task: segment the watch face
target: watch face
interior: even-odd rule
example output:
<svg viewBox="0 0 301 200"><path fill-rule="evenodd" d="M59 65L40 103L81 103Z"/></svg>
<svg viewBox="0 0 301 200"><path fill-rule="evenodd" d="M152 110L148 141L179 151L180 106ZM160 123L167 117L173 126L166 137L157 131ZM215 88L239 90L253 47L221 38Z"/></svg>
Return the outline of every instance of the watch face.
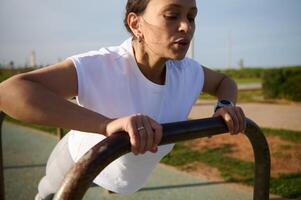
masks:
<svg viewBox="0 0 301 200"><path fill-rule="evenodd" d="M225 100L221 100L220 103L226 105L231 105L231 103L229 101Z"/></svg>

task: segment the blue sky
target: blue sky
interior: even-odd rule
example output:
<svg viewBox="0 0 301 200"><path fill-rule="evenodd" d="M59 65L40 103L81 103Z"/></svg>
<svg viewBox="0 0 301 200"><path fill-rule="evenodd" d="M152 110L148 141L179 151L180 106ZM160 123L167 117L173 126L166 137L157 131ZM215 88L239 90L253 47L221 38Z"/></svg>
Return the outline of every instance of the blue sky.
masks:
<svg viewBox="0 0 301 200"><path fill-rule="evenodd" d="M28 62L32 50L35 50L38 64L44 65L54 63L71 55L97 49L106 46L118 45L129 36L122 23L126 0L112 0L108 1L94 0L77 1L65 0L28 0L24 1L14 0L0 0L0 63L7 63L12 60L17 64L23 65ZM214 68L228 67L229 59L229 43L231 39L231 66L236 67L239 59L243 59L246 66L268 66L301 65L301 0L254 0L250 1L242 0L196 0L199 12L196 22L197 28L195 35L195 59L204 65Z"/></svg>

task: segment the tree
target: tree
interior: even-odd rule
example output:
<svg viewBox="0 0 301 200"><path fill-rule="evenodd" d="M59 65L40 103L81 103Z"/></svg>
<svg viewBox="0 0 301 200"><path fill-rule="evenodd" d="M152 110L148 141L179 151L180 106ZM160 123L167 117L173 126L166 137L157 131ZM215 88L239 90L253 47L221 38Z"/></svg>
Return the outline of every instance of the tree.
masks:
<svg viewBox="0 0 301 200"><path fill-rule="evenodd" d="M14 61L10 61L9 63L9 67L12 68L14 68Z"/></svg>

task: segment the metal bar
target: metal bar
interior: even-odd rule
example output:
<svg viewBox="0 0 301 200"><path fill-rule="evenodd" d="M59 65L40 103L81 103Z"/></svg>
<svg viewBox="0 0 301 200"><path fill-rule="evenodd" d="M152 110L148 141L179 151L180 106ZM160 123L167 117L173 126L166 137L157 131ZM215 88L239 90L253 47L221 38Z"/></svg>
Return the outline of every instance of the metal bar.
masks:
<svg viewBox="0 0 301 200"><path fill-rule="evenodd" d="M5 192L4 179L3 162L3 157L2 140L2 127L3 121L5 117L5 113L1 112L0 113L0 199L5 200Z"/></svg>
<svg viewBox="0 0 301 200"><path fill-rule="evenodd" d="M255 159L255 166L254 173L255 177L254 182L254 186L253 199L256 200L269 200L270 169L271 165L270 160L270 153L267 141L261 130L257 125L256 123L249 119L247 119L247 127L245 135L247 136L252 146Z"/></svg>
<svg viewBox="0 0 301 200"><path fill-rule="evenodd" d="M124 132L119 134L115 134L107 138L96 145L85 154L73 167L67 174L60 188L55 195L54 200L81 200L94 179L106 166L119 157L130 151L130 144L128 134ZM247 118L247 127L246 134L252 145L255 158L255 175L253 197L254 200L269 200L269 195L270 162L270 155L268 145L264 136L256 124ZM221 117L216 117L214 118L210 118L173 123L163 124L163 137L160 145L198 138L212 136L228 132L226 125Z"/></svg>

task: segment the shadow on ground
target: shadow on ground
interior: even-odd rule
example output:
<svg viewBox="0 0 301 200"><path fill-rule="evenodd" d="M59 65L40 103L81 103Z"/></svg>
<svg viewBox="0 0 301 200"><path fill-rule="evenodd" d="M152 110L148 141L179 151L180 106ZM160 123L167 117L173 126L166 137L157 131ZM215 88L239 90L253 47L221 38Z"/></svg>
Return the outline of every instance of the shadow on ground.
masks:
<svg viewBox="0 0 301 200"><path fill-rule="evenodd" d="M139 190L140 191L150 191L157 190L172 189L183 188L194 187L205 186L214 185L230 183L230 182L221 181L219 182L209 182L203 183L205 182L199 183L186 184L172 185L159 186L153 187L146 187Z"/></svg>
<svg viewBox="0 0 301 200"><path fill-rule="evenodd" d="M22 165L8 166L4 166L4 170L15 169L20 169L35 168L41 168L39 167L43 168L46 167L46 164L33 164L31 165Z"/></svg>

